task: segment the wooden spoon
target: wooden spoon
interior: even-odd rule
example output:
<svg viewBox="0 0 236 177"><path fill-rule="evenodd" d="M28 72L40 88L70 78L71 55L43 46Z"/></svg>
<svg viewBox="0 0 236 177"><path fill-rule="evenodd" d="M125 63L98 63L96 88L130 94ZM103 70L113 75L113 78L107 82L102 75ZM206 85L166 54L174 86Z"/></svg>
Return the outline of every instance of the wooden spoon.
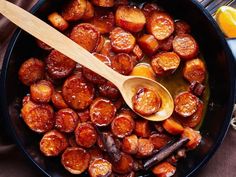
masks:
<svg viewBox="0 0 236 177"><path fill-rule="evenodd" d="M28 12L21 8L9 2L4 0L0 0L0 13L21 28L30 34L52 47L65 55L89 69L102 76L113 83L119 90L128 106L133 110L132 100L137 88L143 87L144 88L150 88L155 91L160 95L162 102L161 107L158 112L150 116L145 116L139 115L146 119L153 121L161 121L167 119L173 113L174 105L172 97L168 90L160 84L152 80L145 78L141 77L129 76L124 76L118 73L100 61L86 50L52 27Z"/></svg>

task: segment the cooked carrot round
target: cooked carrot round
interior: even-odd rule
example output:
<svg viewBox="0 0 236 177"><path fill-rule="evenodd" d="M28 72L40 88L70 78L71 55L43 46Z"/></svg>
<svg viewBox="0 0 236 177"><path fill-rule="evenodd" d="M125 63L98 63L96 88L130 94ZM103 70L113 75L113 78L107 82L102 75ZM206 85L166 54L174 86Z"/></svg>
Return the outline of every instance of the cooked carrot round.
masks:
<svg viewBox="0 0 236 177"><path fill-rule="evenodd" d="M153 11L162 11L164 10L155 3L152 3L148 2L144 4L142 8L142 10L144 14L146 17L147 19L151 13L152 14Z"/></svg>
<svg viewBox="0 0 236 177"><path fill-rule="evenodd" d="M119 174L125 174L131 172L133 168L133 164L134 162L132 156L129 155L124 153L121 153L121 158L118 162L114 162L112 163L112 167L113 171Z"/></svg>
<svg viewBox="0 0 236 177"><path fill-rule="evenodd" d="M182 34L189 34L191 31L189 24L188 25L185 21L181 20L179 20L175 22L175 32L177 35Z"/></svg>
<svg viewBox="0 0 236 177"><path fill-rule="evenodd" d="M167 13L163 12L153 11L147 21L147 31L154 36L158 40L163 40L169 37L174 31L174 22L173 20Z"/></svg>
<svg viewBox="0 0 236 177"><path fill-rule="evenodd" d="M92 3L97 6L106 7L113 7L115 2L114 0L92 0Z"/></svg>
<svg viewBox="0 0 236 177"><path fill-rule="evenodd" d="M200 144L201 140L202 136L201 138L200 132L192 129L188 127L186 128L185 128L181 136L184 137L189 138L189 142L186 145L186 147L190 149L194 149Z"/></svg>
<svg viewBox="0 0 236 177"><path fill-rule="evenodd" d="M81 72L80 74L76 74L70 77L64 82L62 90L63 97L68 105L73 108L77 110L82 110L86 108L92 103L94 96L94 86L90 83L89 83L81 76Z"/></svg>
<svg viewBox="0 0 236 177"><path fill-rule="evenodd" d="M115 25L115 17L113 13L109 10L102 9L98 9L95 11L95 15L94 17L91 21L91 25L92 23L98 30L101 34L105 34L111 32L113 29Z"/></svg>
<svg viewBox="0 0 236 177"><path fill-rule="evenodd" d="M204 106L202 101L199 101L198 105L197 110L192 116L183 118L181 116L178 120L182 123L181 124L186 127L194 128L198 125L199 125L203 117L203 112Z"/></svg>
<svg viewBox="0 0 236 177"><path fill-rule="evenodd" d="M84 172L88 167L89 165L90 157L89 153L85 150L81 148L77 147L70 147L66 149L62 155L61 162L65 169L69 171L70 173L75 174L80 174Z"/></svg>
<svg viewBox="0 0 236 177"><path fill-rule="evenodd" d="M53 104L53 106L57 108L57 109L61 109L69 107L68 106L65 102L64 97L63 99L61 91L54 91L52 95L51 100Z"/></svg>
<svg viewBox="0 0 236 177"><path fill-rule="evenodd" d="M90 114L91 120L95 125L100 126L106 126L110 124L114 118L115 117L116 109L116 108L110 100L102 98L98 98L94 100L90 107Z"/></svg>
<svg viewBox="0 0 236 177"><path fill-rule="evenodd" d="M87 1L85 0L71 0L64 8L62 12L62 16L65 20L70 21L74 21L78 20L82 18L86 11Z"/></svg>
<svg viewBox="0 0 236 177"><path fill-rule="evenodd" d="M137 156L143 158L143 157L147 157L151 155L152 155L154 149L154 145L152 143L149 139L140 138L139 140L138 138L138 147Z"/></svg>
<svg viewBox="0 0 236 177"><path fill-rule="evenodd" d="M187 60L192 59L198 55L199 49L198 45L194 38L191 35L187 34L180 34L176 36L173 41L173 50L183 59Z"/></svg>
<svg viewBox="0 0 236 177"><path fill-rule="evenodd" d="M115 52L120 53L118 52L130 53L133 49L135 47L135 43L136 41L134 36L130 33L126 31L121 28L117 27L110 33L110 37L109 37L111 41L112 50Z"/></svg>
<svg viewBox="0 0 236 177"><path fill-rule="evenodd" d="M163 128L169 133L175 135L181 134L182 133L184 129L182 125L175 120L174 121L172 117L171 117L167 119L163 122Z"/></svg>
<svg viewBox="0 0 236 177"><path fill-rule="evenodd" d="M116 116L115 119L113 119L111 126L111 130L114 135L119 138L122 138L126 136L131 134L134 128L135 124L134 120L133 119L130 115L126 114L120 114Z"/></svg>
<svg viewBox="0 0 236 177"><path fill-rule="evenodd" d="M149 137L151 133L150 124L149 126L149 121L142 119L137 119L139 120L135 120L135 127L134 131L137 136L145 138Z"/></svg>
<svg viewBox="0 0 236 177"><path fill-rule="evenodd" d="M122 148L123 152L130 154L136 154L138 150L138 139L136 135L129 135L131 136L127 136L123 139L122 144Z"/></svg>
<svg viewBox="0 0 236 177"><path fill-rule="evenodd" d="M176 53L172 52L164 52L159 54L158 54L152 59L151 64L153 69L156 74L161 76L162 75L172 73L177 69L180 64L180 59L178 55Z"/></svg>
<svg viewBox="0 0 236 177"><path fill-rule="evenodd" d="M163 162L155 166L152 170L153 174L158 177L167 177L167 176L169 177L173 176L176 170L176 167L175 167L169 163L167 162Z"/></svg>
<svg viewBox="0 0 236 177"><path fill-rule="evenodd" d="M76 62L56 50L53 50L48 56L46 59L46 69L49 75L54 79L59 79L64 78L70 75L74 69L76 65Z"/></svg>
<svg viewBox="0 0 236 177"><path fill-rule="evenodd" d="M206 74L206 70L205 65L203 61L199 59L192 59L194 60L190 60L186 62L184 68L183 67L183 72L184 78L188 80L191 83L195 81L201 83L205 80Z"/></svg>
<svg viewBox="0 0 236 177"><path fill-rule="evenodd" d="M48 19L54 27L61 31L65 31L69 26L68 22L66 21L65 20L61 15L56 12L51 13L48 17Z"/></svg>
<svg viewBox="0 0 236 177"><path fill-rule="evenodd" d="M82 20L88 20L92 18L93 16L94 18L94 12L95 14L94 9L94 8L92 4L88 1L86 1L86 8L85 12L82 17Z"/></svg>
<svg viewBox="0 0 236 177"><path fill-rule="evenodd" d="M38 82L31 85L30 88L30 94L33 101L41 103L46 103L50 101L54 90L53 85L52 86L51 82L44 80L42 80Z"/></svg>
<svg viewBox="0 0 236 177"><path fill-rule="evenodd" d="M45 156L56 156L58 155L67 148L68 144L66 137L63 134L56 130L52 130L46 133L45 133L40 142L40 147L41 153L42 151Z"/></svg>
<svg viewBox="0 0 236 177"><path fill-rule="evenodd" d="M149 139L153 145L154 145L155 149L159 149L163 147L169 142L171 141L171 137L165 134L164 134L154 133L156 134L152 134L149 138Z"/></svg>
<svg viewBox="0 0 236 177"><path fill-rule="evenodd" d="M121 27L126 30L133 32L138 32L142 30L143 29L146 22L146 19L142 11L138 8L134 6L119 6L117 10L116 11L116 16L115 14L116 21L116 25Z"/></svg>
<svg viewBox="0 0 236 177"><path fill-rule="evenodd" d="M23 118L25 122L31 130L36 131L34 132L42 133L46 132L50 130L54 127L54 123L55 123L53 115L53 109L51 106L47 105L40 105L30 109L28 110L30 110Z"/></svg>
<svg viewBox="0 0 236 177"><path fill-rule="evenodd" d="M111 175L112 171L112 164L106 160L104 159L98 159L94 160L89 166L89 170L88 168L89 174L92 177L106 177L110 175Z"/></svg>
<svg viewBox="0 0 236 177"><path fill-rule="evenodd" d="M44 62L36 58L31 58L27 60L21 65L21 66L18 73L19 78L22 83L28 86L39 80L43 79L45 71L45 66Z"/></svg>
<svg viewBox="0 0 236 177"><path fill-rule="evenodd" d="M150 56L154 54L158 49L159 47L159 43L155 38L153 35L149 34L144 34L143 36L139 38L138 43L139 44L141 48L145 53L146 54Z"/></svg>
<svg viewBox="0 0 236 177"><path fill-rule="evenodd" d="M124 53L120 53L116 55L112 58L112 67L113 69L121 74L125 75L129 75L132 71L134 66L133 65L133 61L132 59L128 54Z"/></svg>
<svg viewBox="0 0 236 177"><path fill-rule="evenodd" d="M94 25L87 23L81 23L73 28L70 35L70 38L82 47L90 52L92 52L96 50L96 48L100 41L100 33L96 28Z"/></svg>
<svg viewBox="0 0 236 177"><path fill-rule="evenodd" d="M55 118L56 122L55 123L55 127L62 132L64 132L69 133L74 131L77 125L79 120L78 116L76 112L69 108L64 108L66 109L61 109L57 112L55 114Z"/></svg>
<svg viewBox="0 0 236 177"><path fill-rule="evenodd" d="M79 123L76 129L75 130L75 135L77 144L83 147L88 148L92 147L96 142L97 140L97 133L95 129L91 124L92 123L88 123L84 122L86 123Z"/></svg>
<svg viewBox="0 0 236 177"><path fill-rule="evenodd" d="M176 96L176 97L174 101L175 105L175 112L184 117L187 117L193 115L197 110L197 108L199 100L197 97L189 92L183 92Z"/></svg>
<svg viewBox="0 0 236 177"><path fill-rule="evenodd" d="M140 76L145 77L150 79L155 80L155 74L152 68L149 64L145 63L140 63L138 64L134 67L132 72L131 75L134 76Z"/></svg>
<svg viewBox="0 0 236 177"><path fill-rule="evenodd" d="M146 116L152 115L153 114L157 112L161 106L161 99L158 94L151 90L146 88L142 88L140 89L139 89L132 99L133 105L134 110L140 114Z"/></svg>

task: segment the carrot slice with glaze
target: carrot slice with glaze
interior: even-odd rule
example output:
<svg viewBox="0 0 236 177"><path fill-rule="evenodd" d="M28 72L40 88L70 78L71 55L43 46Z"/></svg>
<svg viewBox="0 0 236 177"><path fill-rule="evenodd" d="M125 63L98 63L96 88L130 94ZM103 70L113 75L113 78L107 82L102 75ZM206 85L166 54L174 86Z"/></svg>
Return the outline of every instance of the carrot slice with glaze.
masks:
<svg viewBox="0 0 236 177"><path fill-rule="evenodd" d="M18 72L18 74L20 81L24 84L28 86L39 80L43 79L44 78L45 70L45 66L44 62L36 58L31 58L27 60L21 65L21 66Z"/></svg>
<svg viewBox="0 0 236 177"><path fill-rule="evenodd" d="M41 153L42 151L45 156L56 156L58 155L67 148L68 144L66 137L63 134L56 130L52 130L46 133L45 133L40 142L40 147Z"/></svg>
<svg viewBox="0 0 236 177"><path fill-rule="evenodd" d="M179 123L171 118L166 119L163 123L163 126L165 130L169 133L174 135L181 134L184 130L183 126Z"/></svg>
<svg viewBox="0 0 236 177"><path fill-rule="evenodd" d="M116 11L116 16L115 14L116 20L116 25L121 27L122 28L131 32L138 32L142 30L143 29L146 22L146 19L142 11L138 8L134 6L119 6L117 10Z"/></svg>
<svg viewBox="0 0 236 177"><path fill-rule="evenodd" d="M106 160L104 159L98 159L94 160L89 166L89 169L88 170L91 177L104 177L109 176L112 172L112 164Z"/></svg>
<svg viewBox="0 0 236 177"><path fill-rule="evenodd" d="M66 149L62 155L61 160L61 162L65 169L69 171L70 173L75 174L80 174L84 172L88 167L89 166L90 156L88 152L85 149L77 147L70 147Z"/></svg>
<svg viewBox="0 0 236 177"><path fill-rule="evenodd" d="M91 105L90 110L90 114L91 120L95 125L100 126L106 126L110 124L114 118L115 117L116 109L116 108L110 100L102 98L96 98Z"/></svg>
<svg viewBox="0 0 236 177"><path fill-rule="evenodd" d="M81 19L86 11L87 1L85 0L70 0L66 5L62 11L62 16L65 20L70 21L75 21Z"/></svg>
<svg viewBox="0 0 236 177"><path fill-rule="evenodd" d="M147 21L147 31L154 36L158 40L163 40L169 37L174 31L174 22L173 20L167 13L163 12L153 11Z"/></svg>

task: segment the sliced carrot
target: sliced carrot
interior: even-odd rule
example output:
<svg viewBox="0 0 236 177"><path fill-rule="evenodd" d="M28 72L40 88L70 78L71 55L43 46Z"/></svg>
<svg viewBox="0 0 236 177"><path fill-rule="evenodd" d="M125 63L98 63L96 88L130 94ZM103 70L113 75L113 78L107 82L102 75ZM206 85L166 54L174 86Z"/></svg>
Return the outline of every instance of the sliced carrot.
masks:
<svg viewBox="0 0 236 177"><path fill-rule="evenodd" d="M165 130L169 133L174 135L181 134L184 130L183 126L176 121L171 118L166 119L163 123L163 126Z"/></svg>
<svg viewBox="0 0 236 177"><path fill-rule="evenodd" d="M131 75L134 76L140 76L145 77L150 79L155 80L155 74L152 68L149 64L145 63L140 63L134 67L132 72Z"/></svg>
<svg viewBox="0 0 236 177"><path fill-rule="evenodd" d="M117 26L119 26L126 30L130 31L131 32L138 32L142 30L143 29L146 22L146 19L143 13L140 9L135 7L136 6L119 6L116 12L115 19L116 17L116 22Z"/></svg>
<svg viewBox="0 0 236 177"><path fill-rule="evenodd" d="M51 13L48 17L49 22L50 21L53 26L61 31L62 31L66 30L69 26L68 22L60 15L56 12Z"/></svg>
<svg viewBox="0 0 236 177"><path fill-rule="evenodd" d="M171 164L167 162L162 162L164 163L158 164L158 165L154 167L152 171L155 176L160 177L169 177L173 176L176 170L176 167L172 166Z"/></svg>
<svg viewBox="0 0 236 177"><path fill-rule="evenodd" d="M200 143L202 137L201 136L199 132L200 131L195 131L195 130L188 127L186 128L185 128L181 136L184 137L185 137L189 138L189 142L185 145L190 149L195 149Z"/></svg>

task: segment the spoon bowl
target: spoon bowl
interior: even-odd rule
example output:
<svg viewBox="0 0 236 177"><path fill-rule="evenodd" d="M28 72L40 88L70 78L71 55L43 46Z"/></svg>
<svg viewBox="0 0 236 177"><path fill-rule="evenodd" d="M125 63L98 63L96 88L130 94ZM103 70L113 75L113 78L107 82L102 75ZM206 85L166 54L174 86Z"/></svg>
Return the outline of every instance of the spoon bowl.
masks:
<svg viewBox="0 0 236 177"><path fill-rule="evenodd" d="M141 88L147 88L154 91L159 94L160 98L161 98L162 102L161 106L157 113L153 114L149 116L145 116L140 114L136 112L136 114L137 114L148 120L153 121L162 121L170 117L173 112L174 108L174 104L173 99L171 95L167 89L159 83L157 82L144 77L128 76L127 76L125 81L123 84L123 89L126 91L121 92L123 97L124 98L126 103L130 108L134 110L133 108L132 99L134 95L140 87Z"/></svg>
<svg viewBox="0 0 236 177"><path fill-rule="evenodd" d="M100 75L113 83L119 90L128 106L135 111L132 105L132 98L135 94L137 89L141 87L145 88L149 88L158 93L161 98L162 102L161 107L158 112L152 115L148 116L139 115L144 118L153 121L161 121L166 119L171 116L173 112L174 106L173 100L169 92L165 87L158 83L152 80L145 78L141 77L129 76L124 76L115 71L99 60L94 56L86 50L70 39L52 27L28 12L21 8L9 2L4 0L0 0L0 13L21 28L33 36L42 41L63 54L80 64L89 69Z"/></svg>

